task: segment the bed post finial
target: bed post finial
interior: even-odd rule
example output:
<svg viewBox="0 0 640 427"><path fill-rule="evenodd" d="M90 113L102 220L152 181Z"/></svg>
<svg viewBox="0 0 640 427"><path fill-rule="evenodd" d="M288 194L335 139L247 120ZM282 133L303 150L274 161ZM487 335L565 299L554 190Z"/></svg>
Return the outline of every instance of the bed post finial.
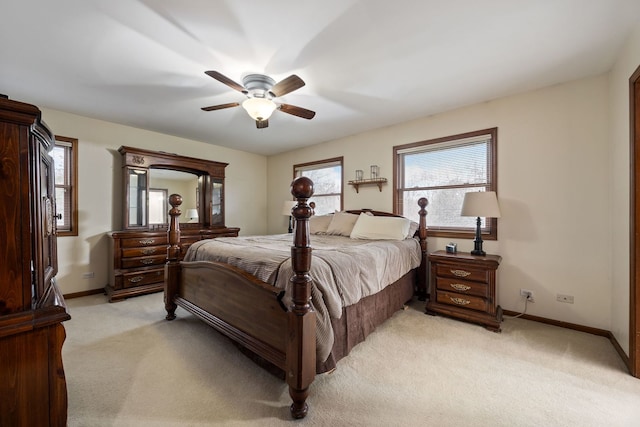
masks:
<svg viewBox="0 0 640 427"><path fill-rule="evenodd" d="M422 260L418 270L419 275L417 285L417 293L418 299L423 301L427 299L428 293L427 287L428 281L428 261L427 238L427 230L426 220L427 212L425 208L428 204L428 199L423 197L418 200L418 205L420 206L419 215L420 216L419 223L419 231L418 235L422 253Z"/></svg>
<svg viewBox="0 0 640 427"><path fill-rule="evenodd" d="M181 214L179 207L182 203L182 197L176 193L169 196L169 202L172 207L169 212L170 218L168 233L167 262L165 265L165 276L164 291L165 308L167 312L166 319L171 320L175 319L175 311L177 307L174 301L174 297L177 292L178 276L180 272L180 268L178 259L180 252L180 239L179 218Z"/></svg>
<svg viewBox="0 0 640 427"><path fill-rule="evenodd" d="M287 369L287 382L289 386L289 393L293 401L290 408L291 414L294 418L304 418L309 410L306 402L309 392L309 387L315 378L316 360L315 315L311 308L311 280L309 273L311 262L311 251L309 233L309 219L314 213L307 200L313 195L313 181L306 177L298 177L291 183L291 193L297 200L297 204L292 210L292 214L295 219L295 230L293 244L291 251L291 259L294 275L291 280L293 286L292 299L292 305L288 313L288 340L286 361Z"/></svg>

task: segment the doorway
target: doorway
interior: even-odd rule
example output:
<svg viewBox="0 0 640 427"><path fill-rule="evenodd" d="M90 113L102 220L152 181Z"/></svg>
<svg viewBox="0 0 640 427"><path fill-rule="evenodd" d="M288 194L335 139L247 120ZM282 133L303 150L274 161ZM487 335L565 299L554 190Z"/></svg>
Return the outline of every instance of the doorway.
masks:
<svg viewBox="0 0 640 427"><path fill-rule="evenodd" d="M630 206L631 210L630 233L630 291L629 334L630 338L629 347L629 371L635 377L640 377L640 310L637 306L640 302L640 237L637 233L640 233L640 66L630 78L630 120L631 148L630 152L631 162L631 196Z"/></svg>

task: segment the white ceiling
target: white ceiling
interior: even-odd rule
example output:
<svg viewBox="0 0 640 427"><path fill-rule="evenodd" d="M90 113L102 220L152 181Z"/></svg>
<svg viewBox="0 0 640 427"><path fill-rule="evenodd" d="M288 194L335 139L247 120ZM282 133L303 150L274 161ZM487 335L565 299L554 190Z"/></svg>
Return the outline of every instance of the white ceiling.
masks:
<svg viewBox="0 0 640 427"><path fill-rule="evenodd" d="M322 142L545 86L609 71L621 46L640 17L640 0L325 0L321 1L277 0L0 0L0 91L11 98L45 107L265 155ZM201 107L245 100L244 95L203 74L207 70L216 70L240 84L244 75L255 72L268 74L277 81L296 73L307 85L277 100L316 111L316 117L309 121L276 110L267 129L257 129L242 107L206 112Z"/></svg>

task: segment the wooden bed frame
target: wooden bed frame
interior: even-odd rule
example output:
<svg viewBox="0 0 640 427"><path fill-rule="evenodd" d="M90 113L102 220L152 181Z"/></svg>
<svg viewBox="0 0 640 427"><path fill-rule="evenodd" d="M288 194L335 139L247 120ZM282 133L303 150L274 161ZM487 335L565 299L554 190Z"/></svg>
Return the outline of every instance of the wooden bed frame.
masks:
<svg viewBox="0 0 640 427"><path fill-rule="evenodd" d="M287 308L282 302L284 290L261 281L240 269L224 263L200 261L192 262L180 262L180 233L178 221L182 199L179 195L171 195L168 258L165 270L165 306L168 320L174 320L176 308L180 306L244 347L284 371L292 402L290 409L293 418L304 418L308 411L307 398L309 394L309 387L316 375L316 347L315 314L310 305L312 280L309 275L312 253L310 244L309 219L313 213L307 201L313 195L313 182L305 176L294 180L291 185L291 193L298 201L292 212L295 222L291 259L294 276L290 279L293 284L292 305ZM422 252L422 263L417 269L416 292L420 298L426 297L427 281L426 207L428 202L426 198L421 198L418 203L420 207L420 217L418 234ZM377 215L398 216L393 214L372 211Z"/></svg>

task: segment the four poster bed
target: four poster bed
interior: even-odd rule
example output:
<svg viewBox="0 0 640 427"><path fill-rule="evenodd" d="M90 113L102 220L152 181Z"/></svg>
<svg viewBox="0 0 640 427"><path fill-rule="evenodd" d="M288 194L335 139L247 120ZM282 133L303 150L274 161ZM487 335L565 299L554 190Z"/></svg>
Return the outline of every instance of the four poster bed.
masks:
<svg viewBox="0 0 640 427"><path fill-rule="evenodd" d="M348 211L341 218L352 222L347 225L330 223L327 233L314 234L313 263L310 237L311 229L332 218L314 218L310 227L313 211L307 202L313 193L313 182L305 176L292 181L291 192L298 202L291 212L296 224L291 247L292 235L236 237L196 242L188 250L183 261L179 261L180 250L179 207L182 202L179 195L171 195L168 259L165 269L165 306L168 320L174 319L176 308L180 306L204 321L252 353L283 371L293 403L290 408L293 418L304 418L308 409L306 400L315 375L335 368L337 361L385 320L391 316L416 294L422 298L426 296L427 252L426 199L419 199L420 219L417 231L409 226L409 221L393 214L374 211ZM405 236L376 238L378 231L398 230L401 222Z"/></svg>

